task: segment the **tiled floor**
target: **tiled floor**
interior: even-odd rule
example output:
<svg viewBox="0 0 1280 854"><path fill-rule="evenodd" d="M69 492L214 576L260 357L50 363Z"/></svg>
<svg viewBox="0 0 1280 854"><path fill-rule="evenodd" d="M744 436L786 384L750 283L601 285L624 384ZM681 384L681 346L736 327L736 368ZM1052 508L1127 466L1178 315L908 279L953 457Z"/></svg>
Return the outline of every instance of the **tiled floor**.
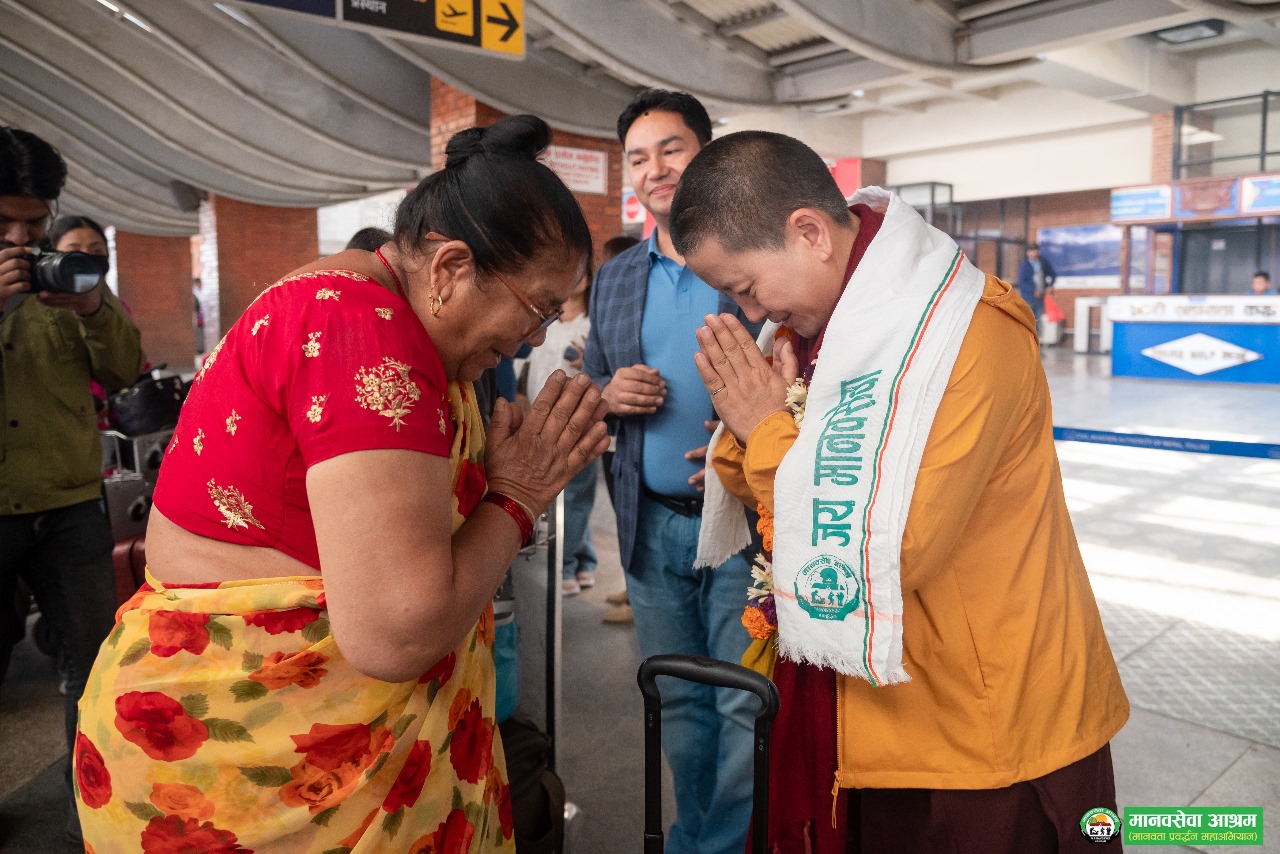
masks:
<svg viewBox="0 0 1280 854"><path fill-rule="evenodd" d="M1280 850L1280 462L1059 442L1065 488L1098 603L1134 709L1130 721L1112 743L1121 806L1262 805L1265 811L1267 850ZM610 510L601 490L593 525L601 561L598 586L564 603L564 706L559 765L571 798L582 811L571 836L573 854L639 850L641 837L641 706L634 673L639 660L631 627L600 624L607 594L622 588ZM1111 379L1104 356L1079 356L1055 347L1046 358L1057 425L1079 428L1280 443L1280 389ZM0 693L0 823L0 852L61 850L45 834L61 828L56 772L33 777L58 759L60 708L52 667L27 649L16 660L10 681Z"/></svg>

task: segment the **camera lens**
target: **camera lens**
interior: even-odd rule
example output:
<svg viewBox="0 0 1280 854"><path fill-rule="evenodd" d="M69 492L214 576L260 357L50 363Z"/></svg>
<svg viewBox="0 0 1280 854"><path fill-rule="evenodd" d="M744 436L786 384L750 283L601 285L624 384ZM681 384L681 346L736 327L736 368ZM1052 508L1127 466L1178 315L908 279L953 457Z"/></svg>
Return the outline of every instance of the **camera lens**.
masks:
<svg viewBox="0 0 1280 854"><path fill-rule="evenodd" d="M81 252L47 252L31 258L31 270L32 290L75 295L87 293L100 285L110 263L104 257Z"/></svg>

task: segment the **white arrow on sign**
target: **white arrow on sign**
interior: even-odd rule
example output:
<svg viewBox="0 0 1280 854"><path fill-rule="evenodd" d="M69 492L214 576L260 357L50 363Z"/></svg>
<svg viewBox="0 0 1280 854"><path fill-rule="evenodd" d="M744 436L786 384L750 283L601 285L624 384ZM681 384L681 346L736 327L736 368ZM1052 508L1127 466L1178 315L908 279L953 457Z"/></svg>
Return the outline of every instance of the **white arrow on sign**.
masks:
<svg viewBox="0 0 1280 854"><path fill-rule="evenodd" d="M1201 333L1191 335L1143 349L1142 355L1198 376L1263 359L1261 354L1235 344Z"/></svg>

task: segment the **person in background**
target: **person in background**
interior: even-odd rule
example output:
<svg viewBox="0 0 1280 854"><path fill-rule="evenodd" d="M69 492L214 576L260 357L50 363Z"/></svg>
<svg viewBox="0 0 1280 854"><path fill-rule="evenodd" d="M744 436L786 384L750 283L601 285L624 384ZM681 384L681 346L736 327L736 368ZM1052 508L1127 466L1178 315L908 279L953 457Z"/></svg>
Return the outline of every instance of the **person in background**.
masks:
<svg viewBox="0 0 1280 854"><path fill-rule="evenodd" d="M602 622L612 624L634 624L634 616L625 584L624 573L624 589L607 595L606 602L611 606L602 616ZM602 249L602 263L606 263L640 242L638 238L628 235L618 235L605 242ZM611 505L614 503L614 487L612 466L616 445L616 432L611 424L611 440L610 449L603 455L601 464L605 479L606 489Z"/></svg>
<svg viewBox="0 0 1280 854"><path fill-rule="evenodd" d="M1251 295L1272 295L1276 294L1276 290L1271 286L1271 279L1270 274L1265 271L1257 271L1252 278L1250 290L1247 293Z"/></svg>
<svg viewBox="0 0 1280 854"><path fill-rule="evenodd" d="M1026 256L1019 266L1017 282L1019 292L1024 300L1031 307L1037 328L1044 311L1044 297L1052 292L1057 276L1053 266L1047 259L1041 256L1039 243L1032 243L1027 246Z"/></svg>
<svg viewBox="0 0 1280 854"><path fill-rule="evenodd" d="M351 250L312 262L266 289L235 323L196 376L160 475L147 531L148 582L119 612L120 621L99 654L81 708L75 765L85 841L97 850L272 851L510 851L513 829L502 744L496 737L492 598L518 550L532 539L534 520L570 479L608 446L599 391L585 379L554 374L527 416L501 401L485 431L471 382L526 341L539 343L586 269L592 238L576 199L538 156L550 142L550 127L534 116L520 115L456 133L445 146L446 164L411 191L398 208L393 240L373 253Z"/></svg>
<svg viewBox="0 0 1280 854"><path fill-rule="evenodd" d="M563 306L559 322L548 328L545 342L533 349L528 357L527 393L531 399L538 395L556 370L563 370L568 377L581 373L584 348L589 329L588 306L591 287L591 275L585 275ZM590 532L590 523L600 471L599 462L593 462L571 480L565 489L565 505L562 590L565 595L574 595L595 585L597 558Z"/></svg>
<svg viewBox="0 0 1280 854"><path fill-rule="evenodd" d="M61 215L56 218L49 227L47 239L54 250L60 252L80 252L105 258L109 256L108 243L105 231L96 221L87 216ZM100 384L94 381L89 384L98 414L98 429L110 429L111 425L106 407L108 395ZM132 313L128 305L121 301L122 306L131 318Z"/></svg>
<svg viewBox="0 0 1280 854"><path fill-rule="evenodd" d="M362 228L355 232L345 246L347 250L355 249L370 252L374 252L387 243L392 240L393 235L385 229L371 226Z"/></svg>
<svg viewBox="0 0 1280 854"><path fill-rule="evenodd" d="M648 240L625 251L599 269L592 292L591 323L583 369L599 386L617 425L617 450L613 463L619 548L642 656L671 653L738 661L751 640L740 623L740 592L751 584L750 562L742 551L710 568L694 568L701 520L706 448L715 411L694 367L695 333L705 313L738 311L729 297L719 295L689 269L671 243L667 225L672 197L686 165L711 138L711 120L702 104L686 93L649 90L639 93L618 119L618 135L637 196L658 224ZM662 687L664 706L662 747L673 773L677 815L667 837L666 854L739 854L743 849L751 810L754 701L744 692L679 682Z"/></svg>
<svg viewBox="0 0 1280 854"><path fill-rule="evenodd" d="M133 383L144 363L140 332L104 283L83 294L32 293L31 250L42 242L66 178L66 165L59 153L43 139L17 128L0 127L0 412L5 413L0 423L0 603L12 603L17 579L22 577L59 639L67 682L64 721L68 749L74 748L78 703L100 644L108 636L117 604L111 555L113 542L102 499L102 449L89 382L96 381L110 392ZM13 644L23 628L10 608L0 608L0 676L6 670ZM69 760L67 837L80 840Z"/></svg>

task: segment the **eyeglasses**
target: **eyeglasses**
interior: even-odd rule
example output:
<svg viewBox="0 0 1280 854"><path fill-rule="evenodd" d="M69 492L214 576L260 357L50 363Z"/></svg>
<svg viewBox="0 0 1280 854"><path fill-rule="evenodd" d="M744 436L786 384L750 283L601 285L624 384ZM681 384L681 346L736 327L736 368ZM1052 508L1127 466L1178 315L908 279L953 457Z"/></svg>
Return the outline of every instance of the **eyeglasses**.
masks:
<svg viewBox="0 0 1280 854"><path fill-rule="evenodd" d="M563 309L558 307L550 314L544 314L532 301L528 296L511 284L503 277L494 273L490 274L507 288L536 318L528 331L521 336L521 340L527 340L543 332L561 317ZM433 231L426 234L427 240L448 241L453 239Z"/></svg>
<svg viewBox="0 0 1280 854"><path fill-rule="evenodd" d="M545 314L523 293L505 279L495 273L491 275L507 288L536 318L529 330L521 336L522 340L527 340L545 331L555 322L560 319L564 309L558 306L551 314Z"/></svg>

